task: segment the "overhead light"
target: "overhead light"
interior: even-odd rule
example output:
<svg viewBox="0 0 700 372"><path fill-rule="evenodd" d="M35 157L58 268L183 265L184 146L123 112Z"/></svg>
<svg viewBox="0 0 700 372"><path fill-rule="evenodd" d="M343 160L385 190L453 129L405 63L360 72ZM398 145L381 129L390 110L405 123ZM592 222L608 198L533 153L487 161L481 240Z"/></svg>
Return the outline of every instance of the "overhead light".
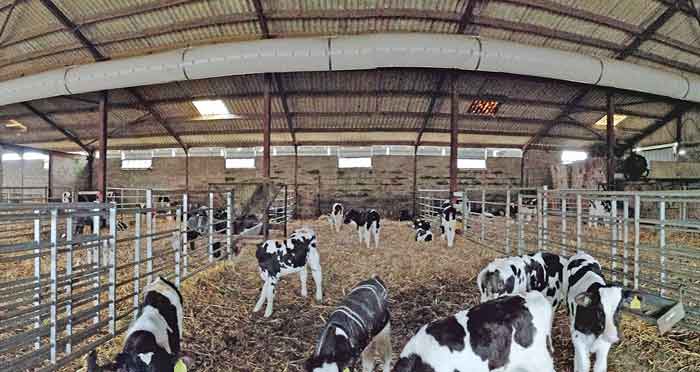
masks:
<svg viewBox="0 0 700 372"><path fill-rule="evenodd" d="M685 149L681 149L678 151L678 155L683 156L685 156L687 154L687 150Z"/></svg>
<svg viewBox="0 0 700 372"><path fill-rule="evenodd" d="M627 117L627 115L617 115L617 114L613 116L613 126L616 127L620 122L624 121ZM608 115L604 116L595 123L594 125L598 127L607 127L607 116Z"/></svg>
<svg viewBox="0 0 700 372"><path fill-rule="evenodd" d="M500 105L500 102L493 100L488 100L476 99L472 101L472 102L467 112L470 114L490 116L495 116L497 112Z"/></svg>
<svg viewBox="0 0 700 372"><path fill-rule="evenodd" d="M21 123L15 120L10 120L5 123L4 122L4 127L10 129L18 130L23 132L27 131L27 127Z"/></svg>
<svg viewBox="0 0 700 372"><path fill-rule="evenodd" d="M227 116L231 114L224 102L221 100L199 100L197 101L193 101L193 104L197 109L201 116Z"/></svg>

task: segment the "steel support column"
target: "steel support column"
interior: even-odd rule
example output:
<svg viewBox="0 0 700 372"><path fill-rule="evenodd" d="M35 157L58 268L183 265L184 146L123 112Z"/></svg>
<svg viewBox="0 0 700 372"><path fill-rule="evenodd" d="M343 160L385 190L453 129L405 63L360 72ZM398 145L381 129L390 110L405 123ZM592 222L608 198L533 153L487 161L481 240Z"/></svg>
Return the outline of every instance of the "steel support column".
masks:
<svg viewBox="0 0 700 372"><path fill-rule="evenodd" d="M100 202L104 203L106 199L107 179L107 140L108 132L107 134L108 114L108 91L103 91L100 96L99 109L100 130L99 133L99 151L98 184L99 198Z"/></svg>
<svg viewBox="0 0 700 372"><path fill-rule="evenodd" d="M678 145L679 150L682 146L683 138L682 132L683 134L683 115L681 115L677 117L676 126L676 130L675 141L676 141Z"/></svg>
<svg viewBox="0 0 700 372"><path fill-rule="evenodd" d="M263 158L262 171L263 177L268 178L270 177L270 159L271 127L271 77L269 74L265 74L264 93L263 120L262 127L263 125Z"/></svg>
<svg viewBox="0 0 700 372"><path fill-rule="evenodd" d="M294 172L293 176L294 192L295 208L294 212L297 213L299 202L299 200L298 195L299 197L298 188L298 145L294 144Z"/></svg>
<svg viewBox="0 0 700 372"><path fill-rule="evenodd" d="M456 76L452 76L450 79L451 103L450 118L450 147L449 170L450 181L449 179L450 199L454 201L454 194L457 190L457 166L458 144L458 138L459 134L458 129L458 112L459 108L458 104L459 102L455 87Z"/></svg>
<svg viewBox="0 0 700 372"><path fill-rule="evenodd" d="M415 219L417 215L417 172L418 150L418 146L414 146L413 169L413 185L412 190L413 202L413 206L412 211L414 218Z"/></svg>
<svg viewBox="0 0 700 372"><path fill-rule="evenodd" d="M607 113L607 164L606 171L608 190L613 191L615 169L615 147L616 143L614 125L614 116L615 112L614 101L614 97L612 93L606 95Z"/></svg>
<svg viewBox="0 0 700 372"><path fill-rule="evenodd" d="M185 149L185 189L186 193L189 193L189 149Z"/></svg>

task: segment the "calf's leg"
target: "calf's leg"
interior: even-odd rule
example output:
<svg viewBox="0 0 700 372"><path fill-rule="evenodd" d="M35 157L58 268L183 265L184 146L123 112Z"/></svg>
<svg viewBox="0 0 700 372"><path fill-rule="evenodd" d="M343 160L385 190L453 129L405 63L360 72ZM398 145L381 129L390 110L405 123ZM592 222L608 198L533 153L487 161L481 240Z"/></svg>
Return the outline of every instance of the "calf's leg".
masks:
<svg viewBox="0 0 700 372"><path fill-rule="evenodd" d="M596 372L607 372L607 360L609 351L612 345L606 342L601 344L595 352L596 358L595 356L595 361L593 371Z"/></svg>
<svg viewBox="0 0 700 372"><path fill-rule="evenodd" d="M299 273L301 285L301 295L302 297L306 297L308 296L307 285L307 270L306 266L304 266Z"/></svg>
<svg viewBox="0 0 700 372"><path fill-rule="evenodd" d="M315 297L317 302L321 304L323 295L322 292L322 270L320 262L320 256L316 248L310 248L307 259L307 265L309 266L316 288L316 293Z"/></svg>
<svg viewBox="0 0 700 372"><path fill-rule="evenodd" d="M269 277L265 274L262 275L265 276L263 286L261 290L260 296L253 310L253 312L258 312L262 307L265 302L266 298L267 287L270 285L270 281Z"/></svg>
<svg viewBox="0 0 700 372"><path fill-rule="evenodd" d="M271 278L270 281L270 285L267 286L266 290L267 304L266 309L264 315L266 317L270 317L272 314L273 310L274 296L276 289L277 282L277 278Z"/></svg>
<svg viewBox="0 0 700 372"><path fill-rule="evenodd" d="M377 248L379 247L380 227L376 225L376 222L373 226L373 230L372 231L374 236L375 244L375 248Z"/></svg>
<svg viewBox="0 0 700 372"><path fill-rule="evenodd" d="M575 353L574 360L574 372L590 372L590 354L587 346L583 342L582 340L576 340L576 336L574 336L573 344ZM573 332L578 332L577 330Z"/></svg>

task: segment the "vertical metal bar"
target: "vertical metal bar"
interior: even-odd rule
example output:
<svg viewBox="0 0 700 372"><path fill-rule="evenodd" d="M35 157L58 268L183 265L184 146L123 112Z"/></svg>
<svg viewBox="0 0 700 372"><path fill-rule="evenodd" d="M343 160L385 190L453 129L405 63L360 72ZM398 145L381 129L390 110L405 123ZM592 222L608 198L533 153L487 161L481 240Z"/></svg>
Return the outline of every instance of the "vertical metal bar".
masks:
<svg viewBox="0 0 700 372"><path fill-rule="evenodd" d="M576 247L577 253L582 251L582 194L576 194Z"/></svg>
<svg viewBox="0 0 700 372"><path fill-rule="evenodd" d="M57 341L58 331L57 316L58 294L58 277L57 273L58 267L58 250L57 239L58 217L58 210L53 208L50 212L51 215L50 226L50 295L50 360L51 364L56 364L57 356Z"/></svg>
<svg viewBox="0 0 700 372"><path fill-rule="evenodd" d="M227 217L226 226L227 248L227 254L229 259L233 259L233 215L233 192L231 191L227 193Z"/></svg>
<svg viewBox="0 0 700 372"><path fill-rule="evenodd" d="M176 238L173 243L174 247L173 246L175 257L175 285L179 288L182 280L181 269L181 252L182 248L181 241L182 235L180 231L182 224L182 212L181 208L177 208L176 213L176 225L179 232L175 234Z"/></svg>
<svg viewBox="0 0 700 372"><path fill-rule="evenodd" d="M618 237L619 233L618 229L617 208L617 199L613 198L611 201L611 214L610 218L611 222L611 264L612 280L617 282L616 263L616 259L618 248Z"/></svg>
<svg viewBox="0 0 700 372"><path fill-rule="evenodd" d="M214 223L214 209L213 211L214 203L214 196L211 191L209 194L209 200L208 219L209 223L208 236L208 260L210 263L214 261L213 252L213 247L214 241L213 243Z"/></svg>
<svg viewBox="0 0 700 372"><path fill-rule="evenodd" d="M454 194L457 190L457 179L458 137L459 136L458 127L459 102L456 90L456 78L454 74L450 80L451 99L450 112L450 146L449 169L449 185L450 199L453 204L455 199ZM485 227L482 224L482 233ZM483 212L483 204L482 206L482 214Z"/></svg>
<svg viewBox="0 0 700 372"><path fill-rule="evenodd" d="M264 89L263 122L262 124L263 128L263 156L262 173L264 177L269 179L270 175L270 166L271 126L271 76L267 72L264 76Z"/></svg>
<svg viewBox="0 0 700 372"><path fill-rule="evenodd" d="M288 217L287 212L288 189L286 183L284 186L284 232L284 236L287 237L287 221Z"/></svg>
<svg viewBox="0 0 700 372"><path fill-rule="evenodd" d="M639 278L640 268L639 261L640 255L639 251L640 239L640 206L641 208L640 195L635 193L634 198L634 214L635 212L634 221L634 279L634 289L637 290L639 289Z"/></svg>
<svg viewBox="0 0 700 372"><path fill-rule="evenodd" d="M537 203L536 212L537 234L537 250L542 252L543 246L543 221L542 217L543 203L543 193L541 188L537 188Z"/></svg>
<svg viewBox="0 0 700 372"><path fill-rule="evenodd" d="M187 233L189 229L189 216L188 212L189 208L188 201L188 192L183 195L183 210L182 233L183 233L182 237L183 263L183 277L188 276L189 260L189 254L188 250L189 246L188 237Z"/></svg>
<svg viewBox="0 0 700 372"><path fill-rule="evenodd" d="M606 96L607 110L607 124L606 129L607 137L607 164L606 171L608 191L612 191L614 185L615 163L615 156L614 151L616 143L614 127L614 119L615 111L614 98L612 93L608 93Z"/></svg>
<svg viewBox="0 0 700 372"><path fill-rule="evenodd" d="M566 251L567 243L567 202L566 195L562 193L561 200L561 252L560 252L562 256L567 256L567 249Z"/></svg>
<svg viewBox="0 0 700 372"><path fill-rule="evenodd" d="M100 125L99 138L99 151L98 182L99 199L100 203L104 203L106 201L107 179L107 145L108 129L107 131L108 123L108 91L102 91L100 95L99 108Z"/></svg>
<svg viewBox="0 0 700 372"><path fill-rule="evenodd" d="M417 184L417 173L418 151L418 146L414 146L413 167L413 185L412 189L413 193L413 214L415 219L418 215L417 204L418 195ZM466 225L464 230L466 234ZM295 186L296 188L296 183Z"/></svg>
<svg viewBox="0 0 700 372"><path fill-rule="evenodd" d="M134 289L133 306L134 310L133 315L134 319L137 319L140 299L141 256L142 214L140 211L135 213L134 244L134 262L133 269Z"/></svg>
<svg viewBox="0 0 700 372"><path fill-rule="evenodd" d="M486 219L485 215L486 209L486 190L482 188L481 207L481 211L480 222L481 226L480 237L480 241L484 241L486 237L486 225L485 223Z"/></svg>
<svg viewBox="0 0 700 372"><path fill-rule="evenodd" d="M549 241L548 218L548 187L543 185L542 204L542 213L541 211L542 217L542 249L547 250L549 245Z"/></svg>
<svg viewBox="0 0 700 372"><path fill-rule="evenodd" d="M41 304L41 294L42 290L41 279L41 226L40 211L33 211L38 216L34 221L34 241L37 245L33 251L34 257L34 282L35 286L34 291L34 296L33 307L38 308ZM36 330L42 326L41 311L37 311L34 327ZM41 346L41 338L37 336L34 346L34 348L38 350Z"/></svg>
<svg viewBox="0 0 700 372"><path fill-rule="evenodd" d="M109 304L108 308L109 316L109 331L112 336L116 336L116 320L117 316L116 301L116 267L117 263L116 240L116 205L112 205L109 210L109 223L110 237L108 243L109 248L108 252L109 256L109 287L108 292Z"/></svg>
<svg viewBox="0 0 700 372"><path fill-rule="evenodd" d="M629 228L628 224L629 208L629 199L625 198L623 201L623 214L622 218L623 224L623 280L623 286L628 287L628 240Z"/></svg>
<svg viewBox="0 0 700 372"><path fill-rule="evenodd" d="M510 236L510 230L511 220L510 216L511 196L511 192L510 187L508 187L506 193L505 219L505 252L507 255L511 255Z"/></svg>
<svg viewBox="0 0 700 372"><path fill-rule="evenodd" d="M153 205L152 190L148 189L146 192L146 206L147 210L146 215L146 232L147 236L146 241L146 264L147 280L150 284L153 280L153 235L154 231L153 220L153 210L152 212Z"/></svg>
<svg viewBox="0 0 700 372"><path fill-rule="evenodd" d="M65 354L72 354L73 316L73 254L73 249L74 245L72 244L73 236L73 217L69 210L68 216L66 218L66 241L68 242L67 247L65 260L66 282L64 289L66 293L66 324L65 328L66 334Z"/></svg>
<svg viewBox="0 0 700 372"><path fill-rule="evenodd" d="M468 207L468 192L466 188L463 192L462 215L463 213L463 229L464 235L467 235L470 215Z"/></svg>
<svg viewBox="0 0 700 372"><path fill-rule="evenodd" d="M660 249L659 259L661 272L660 273L660 281L661 285L660 290L660 294L663 298L665 292L664 286L666 283L666 233L665 224L666 226L666 203L662 196L662 199L659 203L659 251Z"/></svg>
<svg viewBox="0 0 700 372"><path fill-rule="evenodd" d="M98 324L100 321L100 310L101 298L100 296L102 291L101 286L101 247L100 247L102 238L100 229L101 223L102 208L92 209L92 211L98 215L93 216L93 225L92 230L93 234L99 238L94 243L92 247L92 260L93 270L95 270L94 282L93 286L96 290L95 301L94 299L95 309L94 324Z"/></svg>
<svg viewBox="0 0 700 372"><path fill-rule="evenodd" d="M518 227L518 255L522 255L524 250L524 246L525 242L524 241L525 237L524 230L523 205L523 200L522 195L520 192L518 195L518 211L517 215Z"/></svg>

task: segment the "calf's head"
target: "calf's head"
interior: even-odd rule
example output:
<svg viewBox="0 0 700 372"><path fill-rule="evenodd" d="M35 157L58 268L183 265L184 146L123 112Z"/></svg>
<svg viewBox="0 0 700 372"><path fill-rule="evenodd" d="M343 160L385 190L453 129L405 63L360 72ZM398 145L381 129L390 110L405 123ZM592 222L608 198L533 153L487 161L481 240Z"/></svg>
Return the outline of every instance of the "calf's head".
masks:
<svg viewBox="0 0 700 372"><path fill-rule="evenodd" d="M494 270L492 271L486 271L480 274L479 281L481 296L481 302L488 301L499 297L505 294L513 292L515 284L515 275L508 275L500 270Z"/></svg>
<svg viewBox="0 0 700 372"><path fill-rule="evenodd" d="M585 292L581 293L575 297L576 308L575 328L585 333L590 333L601 336L604 340L610 343L616 343L620 341L621 334L619 328L622 306L634 296L634 293L617 286L597 286L593 285Z"/></svg>
<svg viewBox="0 0 700 372"><path fill-rule="evenodd" d="M305 362L305 372L343 372L347 366L348 368L353 360L351 346L344 331L336 327L330 327L325 335L320 341L320 349L311 357Z"/></svg>
<svg viewBox="0 0 700 372"><path fill-rule="evenodd" d="M188 371L193 365L193 359L188 356L177 357L173 356L162 350L158 351L144 353L128 352L123 352L118 354L114 362L101 366L97 364L96 352L92 351L88 356L87 361L87 372L103 372L107 371L122 372L173 372L176 366L181 363Z"/></svg>

